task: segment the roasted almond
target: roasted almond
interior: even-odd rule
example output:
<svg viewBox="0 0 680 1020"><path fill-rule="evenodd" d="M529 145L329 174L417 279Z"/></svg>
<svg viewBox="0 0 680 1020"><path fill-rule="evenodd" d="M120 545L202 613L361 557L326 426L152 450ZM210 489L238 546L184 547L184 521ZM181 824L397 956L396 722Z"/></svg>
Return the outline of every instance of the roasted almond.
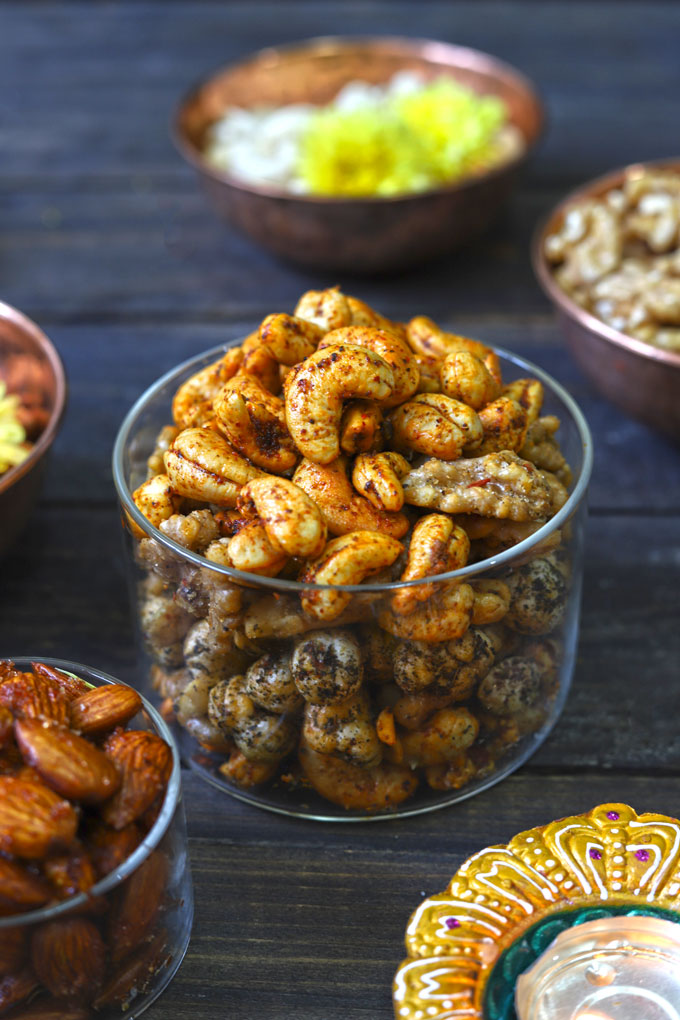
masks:
<svg viewBox="0 0 680 1020"><path fill-rule="evenodd" d="M55 682L67 696L70 699L82 694L91 689L90 685L78 677L42 663L32 661L31 665L35 673L36 673Z"/></svg>
<svg viewBox="0 0 680 1020"><path fill-rule="evenodd" d="M168 871L166 857L157 850L149 856L125 883L118 903L110 916L109 938L113 962L119 961L141 945L149 934L158 915L164 896Z"/></svg>
<svg viewBox="0 0 680 1020"><path fill-rule="evenodd" d="M16 669L15 664L10 660L4 659L0 661L0 685L8 679L17 675L20 671Z"/></svg>
<svg viewBox="0 0 680 1020"><path fill-rule="evenodd" d="M24 962L26 949L26 931L24 927L0 928L0 978L20 970Z"/></svg>
<svg viewBox="0 0 680 1020"><path fill-rule="evenodd" d="M88 892L97 881L97 876L92 860L86 851L79 847L71 853L49 857L43 862L42 869L57 897L62 900L83 893Z"/></svg>
<svg viewBox="0 0 680 1020"><path fill-rule="evenodd" d="M36 931L31 942L31 960L33 969L40 982L56 997L78 1002L90 1002L104 979L106 950L98 928L86 918L75 917L48 922Z"/></svg>
<svg viewBox="0 0 680 1020"><path fill-rule="evenodd" d="M47 882L23 865L0 856L0 916L6 916L40 907L52 898L52 892ZM4 929L0 929L1 936Z"/></svg>
<svg viewBox="0 0 680 1020"><path fill-rule="evenodd" d="M38 859L46 856L48 852L68 845L73 841L78 823L78 817L73 807L46 786L10 776L0 776L0 851L29 859Z"/></svg>
<svg viewBox="0 0 680 1020"><path fill-rule="evenodd" d="M0 704L10 711L15 718L24 719L28 718L53 720L63 724L68 724L70 718L69 697L54 681L48 678L37 677L29 673L22 673L0 684Z"/></svg>
<svg viewBox="0 0 680 1020"><path fill-rule="evenodd" d="M142 707L142 700L138 693L130 687L122 685L106 685L91 690L71 702L71 727L88 737L98 736L125 724L136 715Z"/></svg>
<svg viewBox="0 0 680 1020"><path fill-rule="evenodd" d="M105 742L105 751L116 764L122 775L121 787L102 809L101 814L106 823L120 830L140 817L166 787L172 771L172 752L168 744L155 734L141 730L115 731Z"/></svg>
<svg viewBox="0 0 680 1020"><path fill-rule="evenodd" d="M136 825L132 823L121 829L117 830L103 823L99 823L89 830L86 837L86 843L90 856L98 877L102 878L121 865L134 851L142 840L142 834Z"/></svg>
<svg viewBox="0 0 680 1020"><path fill-rule="evenodd" d="M0 706L0 748L3 748L11 740L13 729L13 723L14 721L12 713L4 706Z"/></svg>
<svg viewBox="0 0 680 1020"><path fill-rule="evenodd" d="M11 1013L11 1020L90 1020L92 1014L87 1009L77 1006L71 1006L50 998L49 1000L32 1001L30 1005L17 1012Z"/></svg>
<svg viewBox="0 0 680 1020"><path fill-rule="evenodd" d="M6 1012L13 1006L23 1001L34 992L37 986L36 978L30 969L25 968L21 971L6 976L0 980L0 1014Z"/></svg>
<svg viewBox="0 0 680 1020"><path fill-rule="evenodd" d="M15 722L15 736L25 761L36 769L47 786L65 797L88 804L98 804L110 797L120 786L120 778L117 768L106 754L91 743L65 727L33 719L26 719Z"/></svg>
<svg viewBox="0 0 680 1020"><path fill-rule="evenodd" d="M167 957L166 951L167 933L162 929L150 943L142 947L124 962L112 975L93 1004L97 1010L129 1000L134 990L138 996L143 994L148 985Z"/></svg>

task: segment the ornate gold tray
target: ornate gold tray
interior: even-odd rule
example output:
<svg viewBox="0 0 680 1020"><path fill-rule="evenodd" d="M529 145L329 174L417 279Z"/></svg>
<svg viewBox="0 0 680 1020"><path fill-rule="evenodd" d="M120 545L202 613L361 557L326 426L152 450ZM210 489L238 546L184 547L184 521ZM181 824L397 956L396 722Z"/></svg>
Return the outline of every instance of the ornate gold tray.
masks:
<svg viewBox="0 0 680 1020"><path fill-rule="evenodd" d="M587 814L562 819L517 835L505 846L487 847L467 860L453 877L446 891L425 900L412 915L406 931L407 958L400 966L394 978L393 997L396 1020L513 1020L515 980L567 926L618 914L646 914L680 922L680 822L663 814L640 814L625 804L604 804Z"/></svg>

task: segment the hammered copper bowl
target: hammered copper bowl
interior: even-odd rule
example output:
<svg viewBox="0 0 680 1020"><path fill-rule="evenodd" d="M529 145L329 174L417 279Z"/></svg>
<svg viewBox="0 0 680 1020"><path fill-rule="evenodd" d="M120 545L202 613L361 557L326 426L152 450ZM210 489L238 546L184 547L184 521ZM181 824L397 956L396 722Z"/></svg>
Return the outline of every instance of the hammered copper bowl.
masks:
<svg viewBox="0 0 680 1020"><path fill-rule="evenodd" d="M47 460L47 454L56 436L64 413L66 400L66 384L64 370L56 349L38 326L19 311L0 301L0 379L6 383L8 392L17 394L24 406L30 408L31 417L40 431L34 438L34 446L26 459L0 476L0 555L6 551L25 525L36 500Z"/></svg>
<svg viewBox="0 0 680 1020"><path fill-rule="evenodd" d="M535 234L532 247L533 266L540 284L554 306L569 349L584 373L604 396L631 416L678 441L680 437L680 353L660 349L617 330L594 316L578 305L558 284L544 254L545 239L561 225L567 208L575 202L588 197L598 197L619 186L629 170L650 168L680 171L680 160L675 159L655 163L637 164L618 169L575 190L559 203Z"/></svg>
<svg viewBox="0 0 680 1020"><path fill-rule="evenodd" d="M520 168L540 134L543 118L542 106L530 82L515 69L483 52L433 41L397 38L324 38L260 52L242 62L226 68L199 84L180 104L174 120L174 139L182 155L194 166L217 212L244 233L278 256L319 269L358 273L378 273L405 268L451 251L478 235L491 223L513 187ZM428 80L446 74L478 92L499 96L507 104L510 120L524 135L525 150L515 159L495 169L444 188L397 197L351 199L292 195L284 190L248 185L209 165L202 155L207 129L229 107L279 106L297 102L328 103L349 80L383 83L402 70L418 71Z"/></svg>

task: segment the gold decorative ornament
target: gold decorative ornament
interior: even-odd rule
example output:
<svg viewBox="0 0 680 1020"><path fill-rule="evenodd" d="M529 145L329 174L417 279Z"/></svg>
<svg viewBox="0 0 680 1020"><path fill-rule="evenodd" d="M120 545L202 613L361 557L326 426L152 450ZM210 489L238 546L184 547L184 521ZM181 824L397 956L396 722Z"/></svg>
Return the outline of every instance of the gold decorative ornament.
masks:
<svg viewBox="0 0 680 1020"><path fill-rule="evenodd" d="M680 821L660 814L638 814L625 804L604 804L585 814L573 816L518 834L507 845L485 848L468 859L455 874L446 891L424 900L411 917L405 934L408 957L400 966L394 978L393 999L396 1020L511 1020L514 1016L514 990L517 977L550 945L557 935L573 925L618 915L647 915L680 922Z"/></svg>

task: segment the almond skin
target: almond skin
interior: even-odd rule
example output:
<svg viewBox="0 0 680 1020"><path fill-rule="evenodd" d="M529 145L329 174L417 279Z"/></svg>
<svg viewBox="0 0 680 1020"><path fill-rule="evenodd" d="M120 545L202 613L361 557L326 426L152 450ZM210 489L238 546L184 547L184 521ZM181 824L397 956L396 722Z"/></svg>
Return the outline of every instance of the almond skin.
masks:
<svg viewBox="0 0 680 1020"><path fill-rule="evenodd" d="M102 878L121 865L134 851L142 840L142 834L134 822L117 831L104 823L98 823L89 830L86 837L86 844L98 878Z"/></svg>
<svg viewBox="0 0 680 1020"><path fill-rule="evenodd" d="M55 668L42 663L32 662L31 665L35 673L36 673L55 682L66 695L70 699L82 694L91 689L87 683L79 678L63 672Z"/></svg>
<svg viewBox="0 0 680 1020"><path fill-rule="evenodd" d="M134 988L139 996L145 991L147 986L162 963L167 940L166 931L161 931L152 941L126 960L107 982L93 1005L97 1011L111 1005L127 1002Z"/></svg>
<svg viewBox="0 0 680 1020"><path fill-rule="evenodd" d="M40 927L33 936L31 944L31 959L34 972L42 984L56 997L78 1002L87 1002L92 999L102 982L105 972L106 949L98 929L92 922L84 918L77 917L52 921Z"/></svg>
<svg viewBox="0 0 680 1020"><path fill-rule="evenodd" d="M78 697L71 702L71 727L87 737L98 736L124 725L142 709L142 699L136 691L124 685L104 685Z"/></svg>
<svg viewBox="0 0 680 1020"><path fill-rule="evenodd" d="M166 857L157 850L150 855L124 884L119 902L110 917L109 936L112 960L117 962L141 945L149 934L158 915L164 895L168 871Z"/></svg>
<svg viewBox="0 0 680 1020"><path fill-rule="evenodd" d="M37 988L37 982L32 972L27 968L17 973L8 975L0 980L0 1015L28 997Z"/></svg>
<svg viewBox="0 0 680 1020"><path fill-rule="evenodd" d="M34 676L28 673L23 673L0 684L0 704L6 708L18 719L41 719L52 720L68 726L70 718L69 697L53 680Z"/></svg>
<svg viewBox="0 0 680 1020"><path fill-rule="evenodd" d="M116 764L122 776L121 788L103 807L101 813L105 822L116 829L121 829L140 817L165 788L171 775L173 762L171 749L161 738L148 731L135 730L131 731L116 731L108 738L104 746L107 754Z"/></svg>
<svg viewBox="0 0 680 1020"><path fill-rule="evenodd" d="M0 749L6 746L11 739L13 730L13 722L14 722L12 714L6 706L0 706Z"/></svg>
<svg viewBox="0 0 680 1020"><path fill-rule="evenodd" d="M0 851L29 859L39 859L47 855L50 850L69 845L74 839L78 823L78 816L72 806L44 785L8 776L0 776Z"/></svg>
<svg viewBox="0 0 680 1020"><path fill-rule="evenodd" d="M33 719L25 719L15 722L15 736L25 761L39 773L46 785L56 792L70 799L87 804L98 804L110 797L120 786L120 778L117 768L107 756L90 742L64 727Z"/></svg>
<svg viewBox="0 0 680 1020"><path fill-rule="evenodd" d="M4 977L19 970L24 962L26 947L26 930L22 927L0 929L0 977Z"/></svg>
<svg viewBox="0 0 680 1020"><path fill-rule="evenodd" d="M0 857L0 916L8 916L12 914L37 908L48 902L52 897L50 886L42 878L35 874L20 863ZM6 929L0 929L0 943L3 933ZM2 962L0 952L0 967Z"/></svg>

